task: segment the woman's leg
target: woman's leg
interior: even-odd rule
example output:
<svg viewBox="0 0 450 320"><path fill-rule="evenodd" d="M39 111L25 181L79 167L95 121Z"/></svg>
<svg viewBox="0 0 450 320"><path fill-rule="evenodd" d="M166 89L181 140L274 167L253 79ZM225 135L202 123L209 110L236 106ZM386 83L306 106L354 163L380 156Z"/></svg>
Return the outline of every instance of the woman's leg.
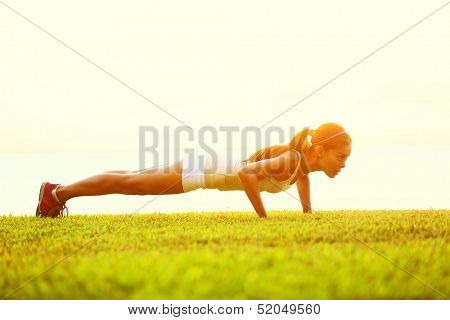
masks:
<svg viewBox="0 0 450 320"><path fill-rule="evenodd" d="M122 170L110 171L99 174L68 185L62 185L57 189L56 194L57 197L62 203L74 197L113 194L138 195L147 195L174 194L183 193L182 178L182 160L173 164L161 166L155 168L133 171Z"/></svg>

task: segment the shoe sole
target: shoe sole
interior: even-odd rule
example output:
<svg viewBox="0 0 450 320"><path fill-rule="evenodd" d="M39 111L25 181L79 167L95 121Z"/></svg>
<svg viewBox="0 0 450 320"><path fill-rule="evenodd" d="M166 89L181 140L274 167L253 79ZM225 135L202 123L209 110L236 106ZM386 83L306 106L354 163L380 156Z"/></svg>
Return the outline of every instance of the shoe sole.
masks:
<svg viewBox="0 0 450 320"><path fill-rule="evenodd" d="M43 216L40 213L40 209L39 211L40 206L43 196L44 190L47 183L48 185L48 182L45 182L41 184L38 203L36 210L36 217Z"/></svg>

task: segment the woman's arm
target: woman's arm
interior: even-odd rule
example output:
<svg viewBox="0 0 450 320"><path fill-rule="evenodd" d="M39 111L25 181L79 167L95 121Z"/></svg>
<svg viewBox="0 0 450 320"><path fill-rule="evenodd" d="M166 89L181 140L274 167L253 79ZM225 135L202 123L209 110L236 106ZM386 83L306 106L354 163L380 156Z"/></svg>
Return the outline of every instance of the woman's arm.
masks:
<svg viewBox="0 0 450 320"><path fill-rule="evenodd" d="M261 218L268 217L263 204L260 193L259 180L269 177L273 177L279 180L285 180L292 174L288 171L294 166L289 166L292 155L284 154L277 157L271 158L249 163L241 168L238 173L238 175L244 187L244 189L256 212Z"/></svg>
<svg viewBox="0 0 450 320"><path fill-rule="evenodd" d="M268 217L261 198L259 186L259 180L256 175L252 174L247 174L242 170L238 172L238 174L244 187L244 189L247 195L259 217L264 218Z"/></svg>
<svg viewBox="0 0 450 320"><path fill-rule="evenodd" d="M311 205L310 190L310 183L308 175L306 175L298 180L296 183L301 203L303 208L303 212L307 213L311 213L312 211Z"/></svg>

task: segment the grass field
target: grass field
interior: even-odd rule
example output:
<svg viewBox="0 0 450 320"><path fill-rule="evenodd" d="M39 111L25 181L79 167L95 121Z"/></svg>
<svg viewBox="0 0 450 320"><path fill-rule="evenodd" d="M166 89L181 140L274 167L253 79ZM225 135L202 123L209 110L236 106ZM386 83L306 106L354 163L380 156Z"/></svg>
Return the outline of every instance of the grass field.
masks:
<svg viewBox="0 0 450 320"><path fill-rule="evenodd" d="M262 219L252 212L230 212L116 215L73 215L60 219L43 219L31 217L0 216L0 296L9 299L443 299L450 296L450 258L449 235L450 210L423 210L381 211L323 211L312 214L302 214L290 211L271 211L268 219Z"/></svg>

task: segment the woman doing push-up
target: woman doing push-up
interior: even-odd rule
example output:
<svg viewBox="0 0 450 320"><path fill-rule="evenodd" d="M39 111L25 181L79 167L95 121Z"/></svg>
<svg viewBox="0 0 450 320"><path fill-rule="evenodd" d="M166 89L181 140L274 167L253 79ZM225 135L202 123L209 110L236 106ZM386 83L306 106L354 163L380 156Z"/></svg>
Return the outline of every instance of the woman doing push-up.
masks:
<svg viewBox="0 0 450 320"><path fill-rule="evenodd" d="M36 216L56 218L68 213L66 202L73 198L85 196L95 196L111 194L140 195L180 194L198 189L215 189L223 191L240 190L245 192L259 217L263 218L268 216L259 193L263 191L273 193L288 190L295 182L304 212L312 212L310 193L309 173L322 170L328 177L333 178L345 167L346 160L350 157L352 140L342 126L334 123L325 123L314 130L306 128L296 134L288 144L271 146L267 147L256 152L247 159L242 159L235 161L228 161L214 156L198 153L189 155L174 163L155 168L133 171L121 170L105 172L79 181L74 183L65 185L46 182L42 183L39 194L39 200L36 211Z"/></svg>

